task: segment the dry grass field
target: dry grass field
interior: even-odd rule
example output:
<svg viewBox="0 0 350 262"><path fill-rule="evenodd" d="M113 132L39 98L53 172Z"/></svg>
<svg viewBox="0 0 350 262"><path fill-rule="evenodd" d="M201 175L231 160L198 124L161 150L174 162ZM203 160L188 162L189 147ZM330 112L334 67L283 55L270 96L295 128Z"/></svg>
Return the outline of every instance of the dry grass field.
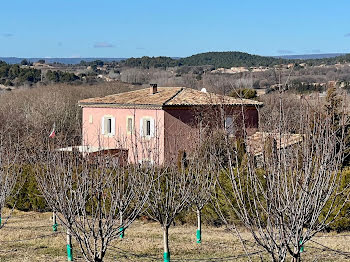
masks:
<svg viewBox="0 0 350 262"><path fill-rule="evenodd" d="M15 211L4 228L0 229L0 261L42 262L47 261L66 261L66 253L64 229L60 225L57 233L53 233L50 219L51 213L39 213L31 212L27 213ZM224 228L204 227L203 232L203 244L197 244L195 240L195 227L189 225L172 227L170 231L170 244L172 261L244 261L248 260L237 237ZM108 251L106 261L162 261L162 231L157 223L137 221L127 230L124 240L116 240ZM341 234L329 233L320 235L313 239L320 244L311 242L305 246L305 251L302 255L302 261L347 261L350 257L350 234L343 233ZM252 256L252 261L260 261L260 254L265 262L269 260L265 252L258 253L261 249L253 244L248 233L243 232L242 236L246 241L249 253L257 253ZM84 261L74 241L73 244L75 261ZM339 254L318 244L349 253Z"/></svg>

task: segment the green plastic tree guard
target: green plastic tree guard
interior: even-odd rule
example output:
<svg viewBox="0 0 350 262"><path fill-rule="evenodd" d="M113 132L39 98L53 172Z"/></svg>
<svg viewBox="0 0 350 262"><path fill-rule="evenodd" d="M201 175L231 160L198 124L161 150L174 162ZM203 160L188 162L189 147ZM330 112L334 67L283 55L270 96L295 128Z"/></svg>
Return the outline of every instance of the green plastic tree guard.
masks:
<svg viewBox="0 0 350 262"><path fill-rule="evenodd" d="M302 244L302 238L299 242L299 245L301 245L300 248L300 253L304 252L304 246L300 244Z"/></svg>
<svg viewBox="0 0 350 262"><path fill-rule="evenodd" d="M164 255L164 262L170 262L170 252L165 252Z"/></svg>
<svg viewBox="0 0 350 262"><path fill-rule="evenodd" d="M120 238L123 239L124 237L124 228L122 227L118 230L122 233L120 233Z"/></svg>
<svg viewBox="0 0 350 262"><path fill-rule="evenodd" d="M67 245L67 255L68 261L73 261L73 250L71 245Z"/></svg>
<svg viewBox="0 0 350 262"><path fill-rule="evenodd" d="M197 229L196 233L197 243L201 243L201 230Z"/></svg>
<svg viewBox="0 0 350 262"><path fill-rule="evenodd" d="M52 220L53 218L53 223L52 227L54 232L58 231L57 230L58 224L57 223L57 219L56 212L53 212Z"/></svg>
<svg viewBox="0 0 350 262"><path fill-rule="evenodd" d="M73 256L72 241L72 237L69 229L67 229L67 255L68 261L73 261Z"/></svg>

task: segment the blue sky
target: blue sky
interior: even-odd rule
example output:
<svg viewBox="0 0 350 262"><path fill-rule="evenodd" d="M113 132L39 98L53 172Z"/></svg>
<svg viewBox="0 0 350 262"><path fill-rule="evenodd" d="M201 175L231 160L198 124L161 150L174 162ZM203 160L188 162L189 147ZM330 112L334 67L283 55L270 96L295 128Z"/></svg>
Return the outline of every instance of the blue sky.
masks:
<svg viewBox="0 0 350 262"><path fill-rule="evenodd" d="M240 51L262 55L276 55L318 53L350 53L350 22L349 17L350 1L346 0L331 1L315 0L294 1L272 0L226 0L178 0L174 1L146 0L135 1L103 0L96 1L84 0L3 0L0 6L0 56L33 57L117 57L164 56L183 57L202 52L213 51Z"/></svg>

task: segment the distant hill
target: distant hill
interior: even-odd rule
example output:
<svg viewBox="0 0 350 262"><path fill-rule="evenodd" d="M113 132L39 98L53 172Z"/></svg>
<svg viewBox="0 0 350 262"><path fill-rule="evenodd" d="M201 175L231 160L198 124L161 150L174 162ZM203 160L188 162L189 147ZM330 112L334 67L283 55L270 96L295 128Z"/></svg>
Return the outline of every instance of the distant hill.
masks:
<svg viewBox="0 0 350 262"><path fill-rule="evenodd" d="M299 63L304 62L310 65L329 64L335 64L339 62L350 62L350 54L335 53L329 54L321 54L299 55L290 55L286 56L270 57L255 55L250 54L241 52L207 52L180 59L178 60L184 65L196 66L205 65L212 65L217 68L220 67L226 68L243 66L244 67L269 66L272 66L280 64L295 63Z"/></svg>
<svg viewBox="0 0 350 262"><path fill-rule="evenodd" d="M203 66L210 65L216 68L222 67L226 68L242 66L248 67L261 66L269 66L279 64L287 63L289 61L281 58L268 57L256 55L252 55L247 53L239 52L208 52L206 53L202 53L183 58L159 57L150 57L146 56L139 58L129 58L122 62L125 65L133 67L141 67L145 68L158 67L186 66Z"/></svg>
<svg viewBox="0 0 350 262"><path fill-rule="evenodd" d="M274 56L275 58L292 59L303 59L301 60L308 59L317 59L332 58L347 55L344 53L326 53L324 54L312 54L294 55L288 55L278 56Z"/></svg>
<svg viewBox="0 0 350 262"><path fill-rule="evenodd" d="M122 60L124 60L127 58L28 58L8 57L0 57L0 61L3 61L9 64L17 64L21 63L22 60L25 59L31 62L37 62L37 61L42 59L46 61L46 63L55 63L70 64L78 64L82 61L84 61L89 62L97 60L101 60L105 62L110 62L114 61L118 62Z"/></svg>
<svg viewBox="0 0 350 262"><path fill-rule="evenodd" d="M183 58L179 60L183 65L195 66L206 65L212 65L217 68L222 67L226 68L243 66L247 67L262 66L270 66L278 64L282 64L287 62L285 59L272 57L268 57L239 52L229 51L231 52L210 52L193 55L189 57Z"/></svg>
<svg viewBox="0 0 350 262"><path fill-rule="evenodd" d="M157 57L150 57L146 56L138 58L26 58L31 62L35 62L41 59L44 59L47 63L78 64L82 61L91 62L97 60L101 60L105 62L119 62L125 66L147 68L162 68L178 66L202 66L209 65L216 68L247 67L251 67L264 66L268 67L280 64L295 63L299 63L304 62L310 65L329 64L334 64L340 62L350 62L350 54L343 54L339 53L327 54L295 55L290 55L274 57L262 56L242 52L232 51L226 52L209 52L197 54L187 57L182 58L161 56ZM4 61L10 64L18 64L25 58L10 57L0 57L0 61Z"/></svg>
<svg viewBox="0 0 350 262"><path fill-rule="evenodd" d="M131 67L152 68L164 68L168 67L181 66L181 59L162 56L157 57L153 57L143 56L145 57L137 58L129 58L121 62L124 65Z"/></svg>
<svg viewBox="0 0 350 262"><path fill-rule="evenodd" d="M9 64L19 64L23 59L27 59L30 62L36 62L41 59L45 60L48 63L78 64L82 61L90 62L97 60L101 60L105 62L110 62L114 61L118 62L125 60L123 63L128 66L135 67L142 67L146 68L155 67L166 67L186 65L189 66L194 66L211 65L215 67L225 67L229 68L235 66L266 66L284 63L283 58L267 57L240 52L209 52L207 53L202 53L183 58L175 57L149 57L145 56L140 58L30 58L8 57L0 57L0 61L3 61Z"/></svg>

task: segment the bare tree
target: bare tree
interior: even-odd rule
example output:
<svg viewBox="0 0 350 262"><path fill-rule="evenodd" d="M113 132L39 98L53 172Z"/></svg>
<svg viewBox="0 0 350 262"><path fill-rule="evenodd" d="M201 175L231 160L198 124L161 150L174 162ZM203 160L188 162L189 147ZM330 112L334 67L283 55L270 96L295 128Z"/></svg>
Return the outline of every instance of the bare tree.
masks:
<svg viewBox="0 0 350 262"><path fill-rule="evenodd" d="M9 198L15 193L14 191L16 184L18 180L18 177L21 171L21 165L18 160L18 154L17 145L10 143L5 143L3 138L1 134L0 141L0 229L5 225L10 216L10 215L6 217L5 221L2 221L2 212Z"/></svg>
<svg viewBox="0 0 350 262"><path fill-rule="evenodd" d="M299 111L300 125L294 128L298 130L299 135L293 135L286 132L291 129L286 125L287 121L284 117L282 94L280 95L279 106L279 123L277 133L263 133L255 145L246 136L247 151L246 160L242 164L238 159L238 149L226 139L226 155L227 163L222 162L222 173L225 179L219 179L218 185L229 207L251 233L257 243L269 253L273 261L285 261L288 255L292 257L295 262L300 260L302 246L310 240L313 236L327 227L336 219L341 209L347 201L349 196L346 190L340 189L341 168L344 157L345 126L347 119L343 113L337 122L332 115L319 110L321 106L313 108L305 103L303 110ZM227 223L232 223L224 213L220 213L223 220ZM234 150L229 150L230 146L233 145Z"/></svg>
<svg viewBox="0 0 350 262"><path fill-rule="evenodd" d="M264 102L264 107L260 111L260 130L267 132L278 132L280 107L279 102L279 93L275 92L268 95L261 97L262 102ZM285 126L290 128L284 131L294 132L294 133L298 132L299 127L302 123L302 119L300 119L300 115L304 109L305 103L298 95L290 93L283 93L283 110Z"/></svg>
<svg viewBox="0 0 350 262"><path fill-rule="evenodd" d="M201 235L202 229L201 231L202 218L201 214L204 207L211 198L211 192L215 185L215 176L214 174L216 170L215 159L209 154L208 147L207 149L208 144L203 143L200 147L191 154L186 163L188 175L190 176L193 188L191 190L191 201L195 209L197 216L197 231L196 233L197 243L201 243L202 240Z"/></svg>
<svg viewBox="0 0 350 262"><path fill-rule="evenodd" d="M61 152L46 152L45 156L40 154L36 167L38 184L50 208L56 213L58 218L78 244L86 261L103 261L110 243L120 235L137 217L146 201L151 184L146 173L141 172L136 166L128 165L121 167L113 156L99 155L93 158L83 158L76 154L66 155ZM123 218L120 224L120 217Z"/></svg>
<svg viewBox="0 0 350 262"><path fill-rule="evenodd" d="M159 222L162 227L163 231L164 257L164 261L166 262L170 261L169 240L169 229L175 218L181 211L188 207L192 196L191 191L192 187L191 183L191 179L187 172L183 166L179 167L170 164L164 167L153 167L149 169L149 171L154 179L148 200L146 212L151 218Z"/></svg>

